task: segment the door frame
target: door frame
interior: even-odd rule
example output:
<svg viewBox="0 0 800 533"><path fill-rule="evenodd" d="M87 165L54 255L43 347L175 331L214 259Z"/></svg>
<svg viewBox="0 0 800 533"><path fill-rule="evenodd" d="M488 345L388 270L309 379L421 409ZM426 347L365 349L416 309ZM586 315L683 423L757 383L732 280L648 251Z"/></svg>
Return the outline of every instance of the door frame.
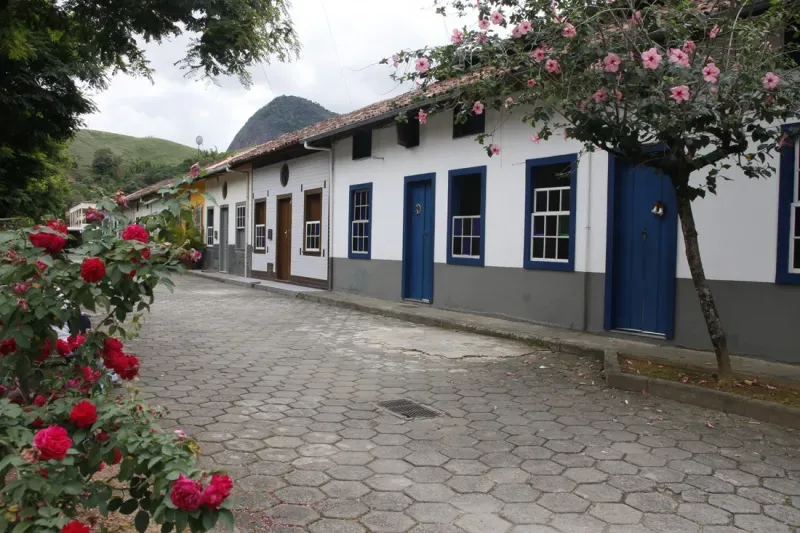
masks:
<svg viewBox="0 0 800 533"><path fill-rule="evenodd" d="M615 267L614 261L616 246L615 240L616 226L615 213L618 176L617 171L617 158L609 152L608 159L607 225L606 232L606 254L604 300L604 331L615 331L614 303L617 292L614 280ZM666 226L667 252L674 260L667 262L666 271L665 291L667 299L667 322L664 334L664 339L674 339L676 302L678 226L680 223L678 219L677 224ZM673 207L677 209L677 205Z"/></svg>
<svg viewBox="0 0 800 533"><path fill-rule="evenodd" d="M435 256L435 233L436 221L435 216L436 194L436 172L405 176L404 181L402 210L403 216L402 257L402 267L401 300L407 300L407 288L406 284L408 265L408 252L407 248L408 232L408 211L407 211L409 195L409 184L425 181L431 182L431 190L432 204L430 207L430 214L432 222L431 227L430 245L431 253L430 267L431 277L431 295L430 299L427 303L432 304L434 299L434 288L435 278L434 274Z"/></svg>
<svg viewBox="0 0 800 533"><path fill-rule="evenodd" d="M230 210L229 208L229 204L220 205L219 232L219 272L228 273L228 258L227 249L229 245ZM223 233L223 220L225 220L225 230ZM223 211L227 215L223 217ZM225 244L223 245L223 240Z"/></svg>
<svg viewBox="0 0 800 533"><path fill-rule="evenodd" d="M291 240L293 227L293 206L292 193L287 193L276 196L276 236L275 259L275 278L279 280L288 281L291 276L291 266L292 244ZM280 232L281 202L287 200L289 203L289 239L288 248L289 252L288 265L288 272L285 278L279 278L279 268L281 256L282 256L280 242L281 237Z"/></svg>

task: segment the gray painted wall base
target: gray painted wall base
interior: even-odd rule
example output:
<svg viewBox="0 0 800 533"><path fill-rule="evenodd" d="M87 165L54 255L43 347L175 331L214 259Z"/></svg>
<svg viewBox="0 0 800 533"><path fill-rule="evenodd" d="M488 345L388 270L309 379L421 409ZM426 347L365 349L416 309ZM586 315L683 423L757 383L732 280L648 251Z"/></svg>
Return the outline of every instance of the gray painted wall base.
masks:
<svg viewBox="0 0 800 533"><path fill-rule="evenodd" d="M434 270L434 307L512 318L584 331L624 336L613 332L604 332L605 274L598 273L541 271L498 267L474 267L436 263ZM765 283L710 281L729 340L729 346L732 353L800 364L800 286L788 286ZM358 260L333 258L333 290L382 299L398 301L402 299L402 261ZM703 350L709 350L711 346L692 281L678 278L676 293L675 338L669 341L640 337L636 340Z"/></svg>

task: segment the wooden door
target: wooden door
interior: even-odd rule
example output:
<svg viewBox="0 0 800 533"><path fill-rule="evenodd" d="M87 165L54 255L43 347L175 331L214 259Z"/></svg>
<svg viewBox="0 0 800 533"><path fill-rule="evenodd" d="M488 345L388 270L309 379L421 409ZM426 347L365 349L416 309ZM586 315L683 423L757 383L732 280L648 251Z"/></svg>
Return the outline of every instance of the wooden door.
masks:
<svg viewBox="0 0 800 533"><path fill-rule="evenodd" d="M229 210L227 206L220 208L219 251L219 270L222 272L227 272L228 266L228 247L229 215Z"/></svg>
<svg viewBox="0 0 800 533"><path fill-rule="evenodd" d="M291 273L291 257L292 245L291 241L292 221L292 202L291 197L278 198L277 221L277 237L276 260L276 275L278 279L288 279Z"/></svg>

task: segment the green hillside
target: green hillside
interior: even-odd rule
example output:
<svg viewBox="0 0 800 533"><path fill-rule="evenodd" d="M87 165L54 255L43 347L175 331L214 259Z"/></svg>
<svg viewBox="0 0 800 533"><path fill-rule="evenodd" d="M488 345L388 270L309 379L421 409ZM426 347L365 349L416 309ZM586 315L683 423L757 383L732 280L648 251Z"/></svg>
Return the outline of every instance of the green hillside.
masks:
<svg viewBox="0 0 800 533"><path fill-rule="evenodd" d="M197 149L167 140L153 137L140 138L107 132L85 129L79 131L69 147L69 151L77 165L77 169L81 174L91 172L91 166L94 155L98 149L107 148L126 162L140 160L150 161L156 165L172 165L196 156Z"/></svg>

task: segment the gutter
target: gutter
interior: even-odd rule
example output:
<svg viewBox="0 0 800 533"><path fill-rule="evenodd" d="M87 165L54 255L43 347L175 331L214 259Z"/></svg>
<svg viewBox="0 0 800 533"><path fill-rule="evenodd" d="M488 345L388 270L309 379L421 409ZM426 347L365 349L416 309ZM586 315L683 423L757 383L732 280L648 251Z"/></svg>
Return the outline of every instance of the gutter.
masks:
<svg viewBox="0 0 800 533"><path fill-rule="evenodd" d="M327 209L328 219L327 238L328 262L327 277L328 291L333 291L332 281L333 273L332 239L333 227L332 206L334 186L333 171L334 173L334 155L333 148L317 147L311 146L307 139L302 146L307 150L312 151L324 151L329 153L329 178L330 184L328 192L328 211Z"/></svg>

